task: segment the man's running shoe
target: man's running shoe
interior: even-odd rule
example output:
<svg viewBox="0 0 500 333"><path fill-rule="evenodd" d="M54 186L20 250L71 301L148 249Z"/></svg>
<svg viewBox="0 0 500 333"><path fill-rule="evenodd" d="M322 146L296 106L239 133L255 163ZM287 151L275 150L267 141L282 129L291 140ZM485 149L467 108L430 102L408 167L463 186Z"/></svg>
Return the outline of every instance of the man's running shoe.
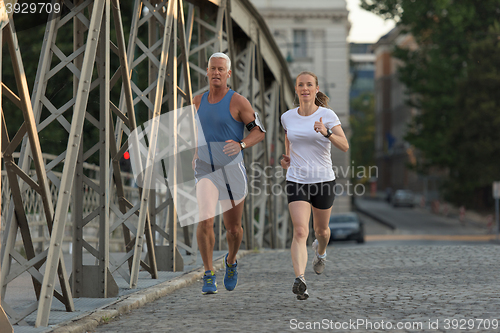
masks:
<svg viewBox="0 0 500 333"><path fill-rule="evenodd" d="M206 271L203 277L204 284L202 288L202 294L213 294L217 293L217 288L216 277L213 271Z"/></svg>
<svg viewBox="0 0 500 333"><path fill-rule="evenodd" d="M326 251L325 253L325 257L321 258L318 253L318 248L319 244L317 239L316 238L312 245L312 247L315 253L314 258L312 265L313 265L313 269L316 274L320 274L324 271L326 258Z"/></svg>
<svg viewBox="0 0 500 333"><path fill-rule="evenodd" d="M300 300L306 300L309 296L307 289L306 283L303 274L295 279L292 289L292 292L297 295L297 299Z"/></svg>
<svg viewBox="0 0 500 333"><path fill-rule="evenodd" d="M234 264L230 265L227 262L227 260L228 254L226 254L224 261L226 269L226 272L223 280L225 288L229 291L230 291L234 290L237 284L238 280L237 265L237 260Z"/></svg>

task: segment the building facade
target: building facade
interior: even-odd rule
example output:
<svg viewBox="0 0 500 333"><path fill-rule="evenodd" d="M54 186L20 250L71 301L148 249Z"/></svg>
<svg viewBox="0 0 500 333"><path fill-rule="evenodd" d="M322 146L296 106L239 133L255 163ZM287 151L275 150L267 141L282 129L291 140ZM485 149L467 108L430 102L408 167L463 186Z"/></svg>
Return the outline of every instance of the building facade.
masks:
<svg viewBox="0 0 500 333"><path fill-rule="evenodd" d="M288 63L291 75L293 79L302 71L313 71L318 77L320 90L330 98L330 107L337 113L348 138L350 133L349 118L349 92L350 88L349 61L349 46L347 39L350 27L345 0L317 0L313 1L291 0L250 0L264 18L277 44ZM344 153L334 148L332 152L333 163L340 170L337 174L338 195L332 211L343 212L351 210L351 199L349 194L353 191L349 173L350 159L350 152Z"/></svg>
<svg viewBox="0 0 500 333"><path fill-rule="evenodd" d="M417 114L418 110L407 105L406 101L409 97L403 84L399 81L397 72L402 63L391 55L395 46L412 49L418 47L411 35L402 33L400 28L394 28L377 42L373 47L376 59L375 64L375 99L376 103L375 112L376 125L375 144L375 157L379 175L377 182L378 190L383 191L387 189L410 189L419 192L423 191L424 181L409 166L415 162L416 153L405 139L411 119Z"/></svg>
<svg viewBox="0 0 500 333"><path fill-rule="evenodd" d="M350 51L350 73L351 77L350 96L350 100L352 100L364 93L374 93L374 85L375 63L376 58L372 48L373 44L363 43L364 44L354 43L350 43L349 47ZM351 114L353 111L351 107Z"/></svg>

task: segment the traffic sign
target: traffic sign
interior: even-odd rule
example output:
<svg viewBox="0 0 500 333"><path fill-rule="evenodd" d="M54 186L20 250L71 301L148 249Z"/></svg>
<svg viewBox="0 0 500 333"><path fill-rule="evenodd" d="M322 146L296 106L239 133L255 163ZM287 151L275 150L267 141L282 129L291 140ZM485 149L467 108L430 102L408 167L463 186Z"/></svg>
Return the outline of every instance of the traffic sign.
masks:
<svg viewBox="0 0 500 333"><path fill-rule="evenodd" d="M500 181L495 181L497 182L493 182L493 198L496 199L500 199Z"/></svg>

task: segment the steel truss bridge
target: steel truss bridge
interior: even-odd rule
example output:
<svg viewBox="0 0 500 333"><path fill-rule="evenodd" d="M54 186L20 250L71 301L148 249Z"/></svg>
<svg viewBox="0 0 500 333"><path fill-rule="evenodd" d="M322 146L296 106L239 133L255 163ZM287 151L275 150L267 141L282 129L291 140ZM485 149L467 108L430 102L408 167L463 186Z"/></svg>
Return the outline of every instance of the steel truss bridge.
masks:
<svg viewBox="0 0 500 333"><path fill-rule="evenodd" d="M47 326L54 297L63 303L67 311L75 311L73 299L79 297L115 297L118 291L113 276L118 274L128 282L131 289L136 288L140 269L147 271L152 280L158 277L158 271L183 271L184 260L197 257L196 224L179 227L177 207L196 200L193 194L170 189L165 192L146 186L154 180L150 159L155 154L156 140L166 129L154 120L170 110L185 108L184 121L194 126L194 109L190 106L193 96L209 90L206 77L207 58L214 52L226 52L232 60L231 87L248 99L264 121L267 132L265 140L247 151L245 155L247 171L255 189L245 202L243 246L248 249L259 247L284 248L289 244L291 233L284 194L271 194L271 190L284 182L284 177L266 171L277 169L284 149L284 136L279 121L280 114L292 106L294 93L287 66L262 18L248 0L135 0L131 19L130 34L126 40L120 0L52 0L52 6L59 4L63 10L49 15L41 48L34 85L30 93L18 39L24 31L16 31L13 17L1 33L0 71L2 116L1 127L1 149L4 165L2 184L1 300L0 325L5 332L14 325L27 325L26 317L36 312L35 326ZM120 159L133 143L132 132L141 126L136 115L144 109L150 122L150 139L144 155L143 187L131 187L120 167ZM18 309L8 304L4 297L11 283L26 271L30 276L36 297L31 305ZM64 150L48 156L39 138L55 126L65 129L67 144ZM16 132L9 133L3 107L8 99L25 120ZM194 127L180 130L176 123L168 129L178 148L187 143ZM48 89L65 79L65 102L54 105ZM1 66L9 57L13 69L15 86L7 86L1 75ZM71 242L73 271L68 275L62 254ZM220 219L215 225L219 249L224 247L225 235ZM72 35L72 50L65 49L58 37ZM177 167L179 161L173 155L173 176L189 171ZM89 137L84 134L91 126L99 135ZM83 260L84 255L93 257L92 264Z"/></svg>

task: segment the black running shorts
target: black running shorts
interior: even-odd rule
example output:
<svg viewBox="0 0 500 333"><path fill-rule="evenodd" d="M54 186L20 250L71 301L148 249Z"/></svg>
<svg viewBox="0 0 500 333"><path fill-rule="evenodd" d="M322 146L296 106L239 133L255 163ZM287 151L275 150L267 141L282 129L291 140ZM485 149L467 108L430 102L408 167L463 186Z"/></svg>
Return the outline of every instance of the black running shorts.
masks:
<svg viewBox="0 0 500 333"><path fill-rule="evenodd" d="M302 184L290 181L286 181L286 191L288 200L288 204L295 201L305 201L310 203L314 207L318 209L327 209L332 208L335 197L335 180L331 181L318 183L306 184Z"/></svg>

